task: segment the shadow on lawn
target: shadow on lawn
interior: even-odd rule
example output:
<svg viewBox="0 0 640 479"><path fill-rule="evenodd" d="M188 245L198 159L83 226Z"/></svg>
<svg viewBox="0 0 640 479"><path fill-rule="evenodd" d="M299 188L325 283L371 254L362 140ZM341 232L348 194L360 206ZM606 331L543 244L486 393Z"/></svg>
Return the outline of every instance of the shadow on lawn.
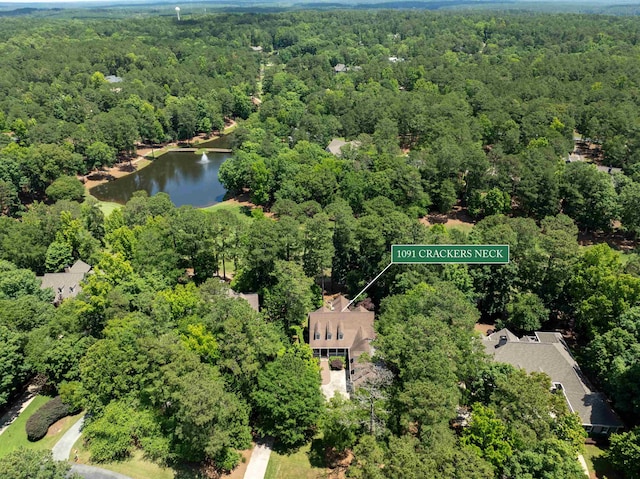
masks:
<svg viewBox="0 0 640 479"><path fill-rule="evenodd" d="M312 440L309 452L307 454L310 464L314 467L318 468L322 468L326 467L326 457L325 450L326 446L323 440L318 438Z"/></svg>
<svg viewBox="0 0 640 479"><path fill-rule="evenodd" d="M595 470L596 476L599 479L622 479L622 476L615 470L607 459L603 456L600 456L592 458L592 462Z"/></svg>

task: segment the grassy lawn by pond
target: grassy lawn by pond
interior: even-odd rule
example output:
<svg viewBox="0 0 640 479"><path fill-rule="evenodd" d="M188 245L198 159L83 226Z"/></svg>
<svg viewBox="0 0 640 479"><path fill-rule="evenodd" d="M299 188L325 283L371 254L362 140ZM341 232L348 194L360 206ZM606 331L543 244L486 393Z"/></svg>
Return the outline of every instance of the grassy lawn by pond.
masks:
<svg viewBox="0 0 640 479"><path fill-rule="evenodd" d="M313 443L307 445L294 452L289 454L282 452L278 452L276 448L271 454L265 476L265 479L288 479L292 478L301 479L324 479L328 477L328 473L327 468L318 466L319 464L322 452L317 450L320 446L320 441L316 439Z"/></svg>
<svg viewBox="0 0 640 479"><path fill-rule="evenodd" d="M113 202L100 201L89 193L86 189L85 191L85 199L93 198L97 203L98 207L100 208L103 213L105 217L109 216L115 209L123 207L120 204Z"/></svg>
<svg viewBox="0 0 640 479"><path fill-rule="evenodd" d="M36 442L31 442L27 439L27 435L25 429L25 425L29 417L35 413L38 409L52 398L46 396L38 395L9 428L0 437L0 457L4 456L10 452L23 447L30 449L51 449L71 426L81 417L83 413L77 415L64 418L56 423L54 428L42 439Z"/></svg>
<svg viewBox="0 0 640 479"><path fill-rule="evenodd" d="M206 212L211 212L225 210L229 211L233 213L244 222L248 223L254 219L251 215L251 207L248 206L235 201L225 201L209 206L200 209Z"/></svg>

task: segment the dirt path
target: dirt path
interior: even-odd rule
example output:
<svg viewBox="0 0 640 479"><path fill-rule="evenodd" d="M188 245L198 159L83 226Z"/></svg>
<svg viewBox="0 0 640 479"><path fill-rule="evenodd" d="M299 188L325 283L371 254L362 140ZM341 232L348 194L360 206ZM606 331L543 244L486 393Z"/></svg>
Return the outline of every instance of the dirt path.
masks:
<svg viewBox="0 0 640 479"><path fill-rule="evenodd" d="M474 227L475 222L465 209L460 206L455 206L452 211L447 214L431 214L420 219L421 223L427 226L431 226L437 224L441 224L448 228L455 227Z"/></svg>

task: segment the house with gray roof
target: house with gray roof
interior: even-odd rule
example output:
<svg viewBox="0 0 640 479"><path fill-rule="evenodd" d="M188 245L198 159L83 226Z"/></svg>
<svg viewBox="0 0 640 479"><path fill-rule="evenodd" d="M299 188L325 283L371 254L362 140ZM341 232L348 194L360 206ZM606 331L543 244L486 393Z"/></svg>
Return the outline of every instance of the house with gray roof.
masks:
<svg viewBox="0 0 640 479"><path fill-rule="evenodd" d="M227 293L229 297L243 299L248 302L251 307L257 312L259 312L259 295L256 293L238 293L230 289L229 289Z"/></svg>
<svg viewBox="0 0 640 479"><path fill-rule="evenodd" d="M335 65L334 70L335 73L346 73L349 69L346 65L342 63L337 63L339 64Z"/></svg>
<svg viewBox="0 0 640 479"><path fill-rule="evenodd" d="M511 364L528 372L544 372L549 376L556 391L563 394L570 410L577 413L581 419L583 426L588 433L608 435L624 428L624 424L611 408L604 394L594 390L570 352L560 333L554 332L539 332L519 338L507 329L502 329L482 339L487 353L493 357L495 361Z"/></svg>
<svg viewBox="0 0 640 479"><path fill-rule="evenodd" d="M349 142L336 138L335 138L328 145L325 150L335 156L340 157L342 156L342 148L347 145L349 145L353 148L359 148L362 142L355 140Z"/></svg>
<svg viewBox="0 0 640 479"><path fill-rule="evenodd" d="M340 294L334 300L308 315L309 343L315 357L324 358L339 356L345 357L346 363L347 379L354 384L368 372L367 364L359 364L358 359L365 353L370 356L374 353L370 342L375 338L374 324L375 314L362 307L348 308L349 300Z"/></svg>
<svg viewBox="0 0 640 479"><path fill-rule="evenodd" d="M59 305L63 300L77 296L81 290L81 283L84 279L86 275L90 273L92 267L83 261L78 259L71 267L66 267L64 272L58 273L47 273L41 278L41 289L51 288L55 295L54 304Z"/></svg>

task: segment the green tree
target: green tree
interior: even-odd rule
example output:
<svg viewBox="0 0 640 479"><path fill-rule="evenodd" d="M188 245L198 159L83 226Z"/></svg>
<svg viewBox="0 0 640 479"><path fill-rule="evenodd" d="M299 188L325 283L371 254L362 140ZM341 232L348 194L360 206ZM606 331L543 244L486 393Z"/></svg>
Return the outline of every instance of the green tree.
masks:
<svg viewBox="0 0 640 479"><path fill-rule="evenodd" d="M241 399L225 390L224 383L217 368L210 365L201 363L197 354L187 350L177 337L170 335L148 343L152 368L147 377L148 400L155 410L164 411L163 429L169 438L172 450L181 459L191 461L203 461L209 458L220 465L227 460L230 452L234 449L244 449L250 444L249 408Z"/></svg>
<svg viewBox="0 0 640 479"><path fill-rule="evenodd" d="M452 180L446 179L440 185L439 190L437 194L437 206L438 210L442 213L448 213L455 204L457 200L457 194L456 190L455 185Z"/></svg>
<svg viewBox="0 0 640 479"><path fill-rule="evenodd" d="M619 317L640 300L640 278L623 272L623 267L619 253L613 250L606 244L600 244L585 249L574 268L569 285L572 301L575 309L576 319L576 327L590 338L596 333L603 333L616 325Z"/></svg>
<svg viewBox="0 0 640 479"><path fill-rule="evenodd" d="M579 479L584 477L584 473L570 445L563 441L548 439L536 443L530 448L515 453L507 462L504 469L506 477L517 479Z"/></svg>
<svg viewBox="0 0 640 479"><path fill-rule="evenodd" d="M141 448L148 456L157 460L167 460L169 456L169 445L167 439L162 436L159 425L152 412L148 410L138 410L129 403L124 401L112 401L105 409L101 416L87 425L83 430L91 455L91 460L95 462L108 462L125 460L130 456L136 446Z"/></svg>
<svg viewBox="0 0 640 479"><path fill-rule="evenodd" d="M610 176L606 173L598 171L595 166L580 162L568 164L563 176L563 181L561 190L563 195L563 212L574 219L581 228L587 230L610 230L612 221L617 219L619 210L618 198Z"/></svg>
<svg viewBox="0 0 640 479"><path fill-rule="evenodd" d="M335 448L336 451L342 452L353 447L357 441L360 428L356 410L353 403L343 398L341 394L336 394L331 399L320 422L320 428L322 432L323 441L328 447Z"/></svg>
<svg viewBox="0 0 640 479"><path fill-rule="evenodd" d="M506 327L513 328L517 334L521 333L534 331L540 328L542 324L548 320L549 316L549 310L545 307L543 301L534 293L526 292L516 293L514 298L508 303L506 309L508 318L505 322Z"/></svg>
<svg viewBox="0 0 640 479"><path fill-rule="evenodd" d="M25 341L24 336L0 324L0 407L4 407L12 396L27 377L29 370L29 365L25 363L23 350Z"/></svg>
<svg viewBox="0 0 640 479"><path fill-rule="evenodd" d="M503 422L498 418L494 410L481 404L477 403L473 405L473 411L470 426L464 429L461 439L461 444L474 448L477 454L486 459L500 471L505 462L512 454L512 449L509 439L507 428Z"/></svg>
<svg viewBox="0 0 640 479"><path fill-rule="evenodd" d="M29 295L37 297L45 301L53 299L53 295L50 289L44 291L40 287L40 282L32 271L24 269L15 269L10 271L0 272L0 299L16 299L20 297Z"/></svg>
<svg viewBox="0 0 640 479"><path fill-rule="evenodd" d="M306 275L313 278L319 275L323 275L325 270L330 267L334 253L333 236L333 232L329 218L325 213L318 213L311 218L307 219L304 225L303 238L303 252L302 256L303 268Z"/></svg>
<svg viewBox="0 0 640 479"><path fill-rule="evenodd" d="M110 166L116 161L116 151L111 147L105 143L100 141L96 141L87 147L85 152L87 169L92 169L106 166Z"/></svg>
<svg viewBox="0 0 640 479"><path fill-rule="evenodd" d="M632 182L631 183L623 187L620 193L621 218L623 226L637 236L640 234L640 208L637 207L640 203L640 183Z"/></svg>
<svg viewBox="0 0 640 479"><path fill-rule="evenodd" d="M264 306L268 317L273 321L280 323L285 331L289 331L293 327L302 325L306 319L307 314L312 310L314 304L313 291L313 280L307 277L299 264L285 261L276 261L272 275L276 284L264 290Z"/></svg>
<svg viewBox="0 0 640 479"><path fill-rule="evenodd" d="M46 188L45 192L49 199L53 201L63 200L82 201L85 192L82 184L76 177L68 176L62 176L58 178L50 185Z"/></svg>
<svg viewBox="0 0 640 479"><path fill-rule="evenodd" d="M366 435L360 438L358 443L354 448L354 460L349 470L349 477L353 477L359 479L383 479L387 477L384 472L385 459L384 456L384 451L374 436Z"/></svg>
<svg viewBox="0 0 640 479"><path fill-rule="evenodd" d="M312 437L322 414L324 399L320 391L320 377L318 367L310 349L304 345L294 345L258 372L258 388L252 393L252 398L258 418L258 429L262 435L272 435L286 447L292 447L303 443Z"/></svg>
<svg viewBox="0 0 640 479"><path fill-rule="evenodd" d="M19 200L17 190L14 184L0 179L0 215L10 215L15 212L18 208L19 204Z"/></svg>
<svg viewBox="0 0 640 479"><path fill-rule="evenodd" d="M0 479L80 479L80 475L68 473L71 467L67 462L54 461L50 451L21 448L8 454L0 459Z"/></svg>
<svg viewBox="0 0 640 479"><path fill-rule="evenodd" d="M65 266L70 266L73 262L73 249L67 242L53 242L48 247L46 255L46 267L49 272L59 272L63 270Z"/></svg>
<svg viewBox="0 0 640 479"><path fill-rule="evenodd" d="M610 447L606 454L607 458L618 472L625 478L632 479L640 477L640 431L637 427L630 431L619 434L612 435L610 439L611 443Z"/></svg>

